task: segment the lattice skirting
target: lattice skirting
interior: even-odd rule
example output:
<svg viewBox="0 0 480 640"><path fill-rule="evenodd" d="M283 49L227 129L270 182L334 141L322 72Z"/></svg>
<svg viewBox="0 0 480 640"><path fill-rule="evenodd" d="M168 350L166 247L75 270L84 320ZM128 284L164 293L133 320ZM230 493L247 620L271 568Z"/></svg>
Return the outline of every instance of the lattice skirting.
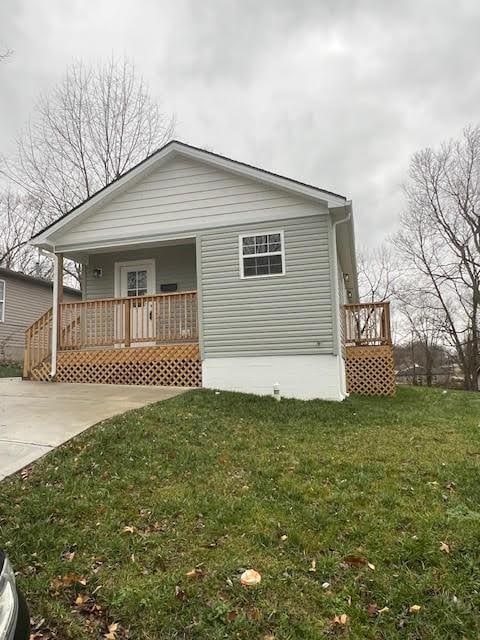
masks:
<svg viewBox="0 0 480 640"><path fill-rule="evenodd" d="M57 359L57 375L55 379L59 382L123 384L201 387L201 365L198 344L178 344L158 346L59 352ZM49 381L49 363L43 363L31 372L31 380Z"/></svg>
<svg viewBox="0 0 480 640"><path fill-rule="evenodd" d="M391 346L359 346L357 347L347 347L346 352L346 367L347 389L349 393L373 396L380 395L395 395L395 376L393 354L393 350Z"/></svg>

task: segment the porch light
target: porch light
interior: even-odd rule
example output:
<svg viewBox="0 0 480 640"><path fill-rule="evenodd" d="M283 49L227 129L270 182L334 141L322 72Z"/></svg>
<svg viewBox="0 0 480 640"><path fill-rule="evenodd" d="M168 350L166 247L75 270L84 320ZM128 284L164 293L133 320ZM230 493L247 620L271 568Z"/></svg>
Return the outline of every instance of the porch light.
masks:
<svg viewBox="0 0 480 640"><path fill-rule="evenodd" d="M92 272L94 278L101 278L103 275L103 269L101 268L94 268Z"/></svg>

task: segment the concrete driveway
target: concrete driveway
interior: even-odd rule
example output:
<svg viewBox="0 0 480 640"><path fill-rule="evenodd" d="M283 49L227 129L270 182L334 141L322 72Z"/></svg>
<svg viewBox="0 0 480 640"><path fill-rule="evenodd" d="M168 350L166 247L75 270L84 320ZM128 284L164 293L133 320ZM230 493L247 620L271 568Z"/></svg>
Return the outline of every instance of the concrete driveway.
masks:
<svg viewBox="0 0 480 640"><path fill-rule="evenodd" d="M24 467L95 423L114 415L183 393L185 389L169 387L48 383L23 381L18 378L0 378L0 480Z"/></svg>

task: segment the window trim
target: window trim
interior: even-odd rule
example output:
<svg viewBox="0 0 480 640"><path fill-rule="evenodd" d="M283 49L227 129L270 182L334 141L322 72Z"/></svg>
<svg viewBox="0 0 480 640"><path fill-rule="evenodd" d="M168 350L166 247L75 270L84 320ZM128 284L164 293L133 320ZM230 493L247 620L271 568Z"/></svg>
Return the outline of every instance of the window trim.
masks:
<svg viewBox="0 0 480 640"><path fill-rule="evenodd" d="M3 323L5 322L5 316L6 296L6 280L2 279L0 279L0 283L3 283L3 296L1 300L0 298L0 303L2 303L1 311L0 316L0 322Z"/></svg>
<svg viewBox="0 0 480 640"><path fill-rule="evenodd" d="M277 230L270 230L254 231L242 234L239 234L238 246L239 258L240 278L247 280L261 278L281 277L286 275L285 250L284 230ZM273 255L281 255L282 261L282 272L278 273L262 274L248 276L244 274L244 258L253 257L262 257L271 256ZM263 235L271 235L273 234L279 234L280 238L281 250L276 252L270 252L250 254L243 254L243 238L252 237Z"/></svg>

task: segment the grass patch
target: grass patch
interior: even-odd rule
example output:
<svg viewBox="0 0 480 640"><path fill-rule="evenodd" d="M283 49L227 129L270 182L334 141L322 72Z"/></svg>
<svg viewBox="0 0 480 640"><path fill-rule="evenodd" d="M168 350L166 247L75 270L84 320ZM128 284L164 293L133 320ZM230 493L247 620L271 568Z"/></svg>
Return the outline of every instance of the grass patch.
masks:
<svg viewBox="0 0 480 640"><path fill-rule="evenodd" d="M18 377L22 375L22 367L21 363L15 362L0 362L0 378L13 377Z"/></svg>
<svg viewBox="0 0 480 640"><path fill-rule="evenodd" d="M44 458L23 480L19 475L0 484L0 543L10 555L35 617L44 619L45 638L80 639L102 636L111 624L115 638L153 639L222 638L255 639L379 638L438 639L478 638L480 634L480 394L402 387L394 399L351 398L341 404L316 401L306 403L225 393L197 391L106 421ZM262 573L262 583L253 589L240 586L239 574L250 567ZM413 604L422 607L418 613L408 611ZM341 614L347 615L346 625L339 623ZM195 577L185 575L197 567Z"/></svg>

